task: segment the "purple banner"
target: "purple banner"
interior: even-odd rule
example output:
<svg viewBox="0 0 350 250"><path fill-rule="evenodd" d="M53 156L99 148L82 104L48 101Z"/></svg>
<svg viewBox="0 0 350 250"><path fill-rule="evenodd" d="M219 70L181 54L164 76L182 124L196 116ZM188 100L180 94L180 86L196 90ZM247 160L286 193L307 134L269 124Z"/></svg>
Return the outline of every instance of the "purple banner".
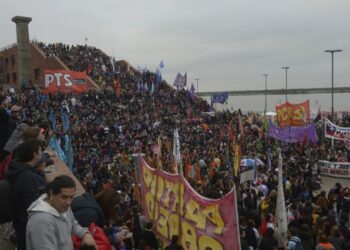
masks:
<svg viewBox="0 0 350 250"><path fill-rule="evenodd" d="M290 126L283 128L279 127L270 120L269 123L269 136L281 141L293 143L296 142L301 142L305 140L310 141L314 143L318 141L318 136L316 131L315 126L313 123L305 126Z"/></svg>

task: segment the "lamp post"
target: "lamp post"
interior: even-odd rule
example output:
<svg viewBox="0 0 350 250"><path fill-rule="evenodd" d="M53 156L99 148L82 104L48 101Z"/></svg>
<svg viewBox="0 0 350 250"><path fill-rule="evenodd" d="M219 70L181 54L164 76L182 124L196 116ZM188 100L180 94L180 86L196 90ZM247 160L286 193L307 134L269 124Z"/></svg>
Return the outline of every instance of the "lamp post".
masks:
<svg viewBox="0 0 350 250"><path fill-rule="evenodd" d="M285 86L285 91L286 103L288 100L288 96L287 94L288 86L287 82L288 84L288 77L287 72L290 67L289 66L285 66L280 68L285 69L285 82L286 88Z"/></svg>
<svg viewBox="0 0 350 250"><path fill-rule="evenodd" d="M198 84L199 78L194 79L196 80L197 88L197 95L199 90L198 89Z"/></svg>
<svg viewBox="0 0 350 250"><path fill-rule="evenodd" d="M326 50L323 52L331 53L331 116L332 122L334 119L334 53L340 52L344 51L340 49L335 49L333 50Z"/></svg>
<svg viewBox="0 0 350 250"><path fill-rule="evenodd" d="M265 78L265 103L264 110L264 114L266 117L267 107L267 80L268 74L263 74L263 75Z"/></svg>

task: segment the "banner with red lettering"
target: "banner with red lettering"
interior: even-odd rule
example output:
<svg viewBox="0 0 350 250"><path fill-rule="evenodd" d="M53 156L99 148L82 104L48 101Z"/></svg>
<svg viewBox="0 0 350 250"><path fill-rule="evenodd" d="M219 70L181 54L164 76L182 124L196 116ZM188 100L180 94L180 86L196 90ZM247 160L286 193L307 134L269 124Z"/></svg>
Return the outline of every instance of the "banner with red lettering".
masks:
<svg viewBox="0 0 350 250"><path fill-rule="evenodd" d="M176 174L170 174L160 170L149 167L143 158L140 159L142 200L144 215L153 222L159 239L163 242L164 246L168 245L173 235L178 235L182 246L186 250L207 250L205 249L220 250L224 249L231 250L239 250L239 232L238 227L235 200L233 190L220 199L212 199L206 198L198 194L188 183L183 176Z"/></svg>
<svg viewBox="0 0 350 250"><path fill-rule="evenodd" d="M64 70L44 70L44 76L45 82L43 92L46 94L58 92L69 93L82 93L88 91L88 86L86 78L86 72L80 72Z"/></svg>
<svg viewBox="0 0 350 250"><path fill-rule="evenodd" d="M288 102L276 106L277 118L278 123L280 127L293 126L303 126L307 124L307 123L310 119L310 115L309 100L305 101L305 102L297 104L292 104Z"/></svg>
<svg viewBox="0 0 350 250"><path fill-rule="evenodd" d="M333 177L346 178L350 178L350 163L348 162L331 162L327 161L319 160L318 164L318 168L320 172L321 175L324 175Z"/></svg>

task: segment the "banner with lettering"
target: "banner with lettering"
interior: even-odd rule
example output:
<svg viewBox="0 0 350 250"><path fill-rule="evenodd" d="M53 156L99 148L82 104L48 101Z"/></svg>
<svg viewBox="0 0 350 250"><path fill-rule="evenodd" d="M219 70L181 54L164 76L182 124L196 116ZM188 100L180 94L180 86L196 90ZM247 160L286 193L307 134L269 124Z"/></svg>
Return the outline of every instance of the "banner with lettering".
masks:
<svg viewBox="0 0 350 250"><path fill-rule="evenodd" d="M186 250L220 250L224 249L231 250L239 250L239 241L236 209L234 197L235 193L231 191L222 198L216 200L203 197L196 192L188 183L183 176L176 174L171 174L149 167L143 158L140 158L142 200L144 215L153 222L159 239L166 245L168 245L173 235L178 235L182 246Z"/></svg>
<svg viewBox="0 0 350 250"><path fill-rule="evenodd" d="M43 92L46 94L58 92L69 93L82 93L88 91L88 86L86 78L86 72L80 72L65 70L45 70L43 71L45 82Z"/></svg>
<svg viewBox="0 0 350 250"><path fill-rule="evenodd" d="M333 177L346 178L350 178L350 163L348 162L332 162L320 160L318 163L318 168L320 172L321 175L324 175Z"/></svg>
<svg viewBox="0 0 350 250"><path fill-rule="evenodd" d="M278 105L276 106L277 118L278 123L280 127L293 126L304 126L310 119L310 115L309 100L305 101L305 102L297 104L292 104L288 102L283 103L285 104Z"/></svg>
<svg viewBox="0 0 350 250"><path fill-rule="evenodd" d="M279 127L270 120L269 123L269 136L278 140L291 143L307 141L311 141L311 142L315 143L318 141L318 137L316 129L314 124L313 123L305 126L293 127L295 126L290 126L283 128Z"/></svg>
<svg viewBox="0 0 350 250"><path fill-rule="evenodd" d="M325 123L325 137L329 138L338 139L336 140L350 141L350 127L341 127L336 125L327 119Z"/></svg>

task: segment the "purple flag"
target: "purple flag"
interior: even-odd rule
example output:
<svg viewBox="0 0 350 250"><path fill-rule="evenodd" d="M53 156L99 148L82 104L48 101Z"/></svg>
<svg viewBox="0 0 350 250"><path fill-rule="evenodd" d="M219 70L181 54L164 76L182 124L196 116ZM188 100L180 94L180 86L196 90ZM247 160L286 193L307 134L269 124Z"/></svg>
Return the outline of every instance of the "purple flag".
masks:
<svg viewBox="0 0 350 250"><path fill-rule="evenodd" d="M296 142L302 142L305 138L306 136L307 141L311 141L315 144L318 140L318 136L316 131L315 126L313 123L308 125L302 126L291 126L283 128L279 127L270 120L269 123L269 136L281 141L293 143Z"/></svg>
<svg viewBox="0 0 350 250"><path fill-rule="evenodd" d="M196 90L193 83L191 85L190 92L190 96L193 101L195 98L195 90Z"/></svg>

